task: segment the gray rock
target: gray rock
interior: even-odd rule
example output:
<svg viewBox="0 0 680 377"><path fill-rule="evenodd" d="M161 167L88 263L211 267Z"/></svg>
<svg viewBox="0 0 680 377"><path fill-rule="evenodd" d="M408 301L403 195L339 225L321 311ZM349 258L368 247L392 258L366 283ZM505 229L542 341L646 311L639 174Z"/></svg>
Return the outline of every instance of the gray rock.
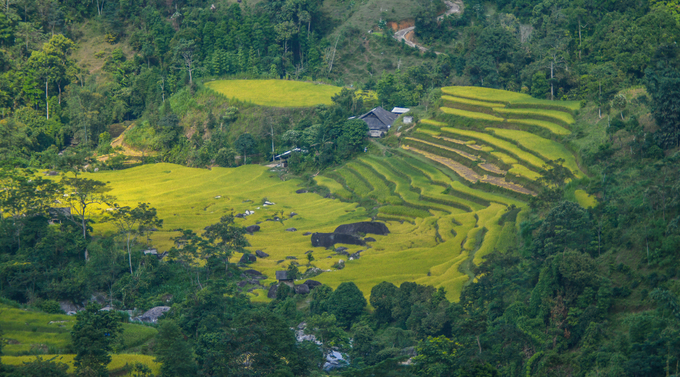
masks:
<svg viewBox="0 0 680 377"><path fill-rule="evenodd" d="M261 277L264 278L264 275L260 272L256 270L252 269L251 269L243 271L244 275L248 275L252 277L257 278Z"/></svg>
<svg viewBox="0 0 680 377"><path fill-rule="evenodd" d="M265 258L269 256L270 255L266 253L261 250L256 250L255 253L256 256L260 258Z"/></svg>
<svg viewBox="0 0 680 377"><path fill-rule="evenodd" d="M275 299L278 288L278 284L273 284L269 289L267 295L268 298L271 299Z"/></svg>
<svg viewBox="0 0 680 377"><path fill-rule="evenodd" d="M243 254L243 255L239 261L239 263L245 264L255 262L256 260L256 256L251 254Z"/></svg>
<svg viewBox="0 0 680 377"><path fill-rule="evenodd" d="M342 255L349 256L349 253L345 250L339 250L341 251L336 251L337 254Z"/></svg>
<svg viewBox="0 0 680 377"><path fill-rule="evenodd" d="M360 257L360 253L364 250L360 250L362 251L359 251L355 253L349 255L350 258L355 259L359 259Z"/></svg>
<svg viewBox="0 0 680 377"><path fill-rule="evenodd" d="M353 235L340 233L313 233L311 237L312 246L317 247L330 247L337 243L346 244L361 245L365 245L363 240Z"/></svg>
<svg viewBox="0 0 680 377"><path fill-rule="evenodd" d="M300 284L302 285L296 285L295 288L295 293L298 294L307 294L310 292L310 288L306 285L304 284Z"/></svg>
<svg viewBox="0 0 680 377"><path fill-rule="evenodd" d="M341 247L336 248L335 250L336 252L340 252L348 250L348 248L346 247L341 246Z"/></svg>
<svg viewBox="0 0 680 377"><path fill-rule="evenodd" d="M296 214L298 213L292 212L289 214L289 218L290 216L291 218L299 214Z"/></svg>
<svg viewBox="0 0 680 377"><path fill-rule="evenodd" d="M287 228L286 231L291 232L295 232L298 230L295 228Z"/></svg>
<svg viewBox="0 0 680 377"><path fill-rule="evenodd" d="M236 214L235 217L238 218L244 218L245 216L244 214L238 213L240 214Z"/></svg>
<svg viewBox="0 0 680 377"><path fill-rule="evenodd" d="M343 368L349 366L349 362L347 361L348 357L344 355L337 351L331 350L326 356L326 361L323 366L323 370L327 372Z"/></svg>
<svg viewBox="0 0 680 377"><path fill-rule="evenodd" d="M305 189L300 189L295 191L297 192L295 193L300 194L306 193L309 192Z"/></svg>
<svg viewBox="0 0 680 377"><path fill-rule="evenodd" d="M313 250L309 250L305 252L305 255L313 253Z"/></svg>
<svg viewBox="0 0 680 377"><path fill-rule="evenodd" d="M375 242L376 240L375 238L371 237L366 237L365 239L364 237L364 242Z"/></svg>
<svg viewBox="0 0 680 377"><path fill-rule="evenodd" d="M310 232L307 232L303 233L303 236L307 236L313 234Z"/></svg>
<svg viewBox="0 0 680 377"><path fill-rule="evenodd" d="M152 308L140 316L135 319L139 321L144 322L157 323L158 319L172 308L168 306L158 306L153 308Z"/></svg>
<svg viewBox="0 0 680 377"><path fill-rule="evenodd" d="M358 222L356 223L346 224L338 226L335 230L335 233L355 234L357 233L385 235L391 233L387 227L384 223L376 222Z"/></svg>
<svg viewBox="0 0 680 377"><path fill-rule="evenodd" d="M303 284L308 286L310 290L315 288L318 286L322 285L323 284L319 282L314 280L308 279L310 280L306 280Z"/></svg>
<svg viewBox="0 0 680 377"><path fill-rule="evenodd" d="M246 226L246 231L251 234L260 230L260 226L258 225L252 225L247 227Z"/></svg>
<svg viewBox="0 0 680 377"><path fill-rule="evenodd" d="M83 309L81 306L73 304L72 302L68 301L59 301L59 303L61 310L67 313L71 312L75 312L74 313Z"/></svg>
<svg viewBox="0 0 680 377"><path fill-rule="evenodd" d="M297 257L293 256L286 256L285 259L290 260L297 260Z"/></svg>

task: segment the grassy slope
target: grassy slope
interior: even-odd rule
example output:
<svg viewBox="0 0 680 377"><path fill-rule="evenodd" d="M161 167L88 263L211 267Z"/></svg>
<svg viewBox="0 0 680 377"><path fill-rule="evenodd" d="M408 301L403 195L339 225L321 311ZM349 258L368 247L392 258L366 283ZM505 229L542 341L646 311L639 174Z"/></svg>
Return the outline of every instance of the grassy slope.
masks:
<svg viewBox="0 0 680 377"><path fill-rule="evenodd" d="M59 354L67 352L71 342L70 332L76 321L75 317L61 314L50 314L5 306L0 306L0 328L4 331L3 339L6 343L3 348L3 363L14 365L19 365L24 361L30 361L33 356L20 356L28 354L41 353ZM129 349L146 343L157 334L157 329L139 324L124 323L121 343L114 347L119 351L124 352ZM108 367L112 370L120 369L127 363L141 362L150 366L156 371L156 365L150 356L127 354L112 355L114 360ZM72 364L73 355L63 355L63 362ZM44 355L43 359L49 359L50 355Z"/></svg>
<svg viewBox="0 0 680 377"><path fill-rule="evenodd" d="M324 104L328 105L332 104L331 97L340 92L340 87L295 81L279 80L219 80L205 83L205 86L214 90L224 95L228 98L237 98L241 101L247 102L251 102L258 105L276 107L311 107L320 104Z"/></svg>

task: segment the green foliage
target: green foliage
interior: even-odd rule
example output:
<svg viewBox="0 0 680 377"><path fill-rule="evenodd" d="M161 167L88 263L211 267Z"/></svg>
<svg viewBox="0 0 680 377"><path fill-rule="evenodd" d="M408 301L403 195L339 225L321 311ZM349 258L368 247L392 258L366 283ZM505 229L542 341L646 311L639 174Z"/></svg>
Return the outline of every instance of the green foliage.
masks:
<svg viewBox="0 0 680 377"><path fill-rule="evenodd" d="M339 285L337 289L331 294L327 301L328 311L337 317L338 325L344 328L348 328L359 319L368 303L361 292L353 282L346 282Z"/></svg>
<svg viewBox="0 0 680 377"><path fill-rule="evenodd" d="M108 376L108 372L106 367L111 361L111 357L109 354L112 350L112 346L122 330L119 318L115 312L109 311L100 311L98 305L91 303L82 311L77 314L76 318L77 322L73 327L71 333L73 345L76 355L75 360L76 374L86 376Z"/></svg>
<svg viewBox="0 0 680 377"><path fill-rule="evenodd" d="M161 321L159 329L159 334L157 338L155 351L156 355L156 362L161 363L160 376L164 377L183 376L194 375L196 372L196 366L191 346L187 341L180 328L171 320Z"/></svg>

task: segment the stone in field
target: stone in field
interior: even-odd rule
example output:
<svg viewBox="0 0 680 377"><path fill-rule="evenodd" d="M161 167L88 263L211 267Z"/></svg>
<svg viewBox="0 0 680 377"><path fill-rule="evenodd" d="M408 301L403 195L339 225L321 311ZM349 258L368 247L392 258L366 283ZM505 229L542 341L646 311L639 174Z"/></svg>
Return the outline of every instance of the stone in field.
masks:
<svg viewBox="0 0 680 377"><path fill-rule="evenodd" d="M269 256L270 255L266 253L261 250L256 250L255 253L256 256L260 258L265 258Z"/></svg>
<svg viewBox="0 0 680 377"><path fill-rule="evenodd" d="M384 223L376 222L358 222L356 223L346 224L338 226L335 230L334 233L354 234L358 233L371 234L386 235L390 233L389 229L387 227Z"/></svg>

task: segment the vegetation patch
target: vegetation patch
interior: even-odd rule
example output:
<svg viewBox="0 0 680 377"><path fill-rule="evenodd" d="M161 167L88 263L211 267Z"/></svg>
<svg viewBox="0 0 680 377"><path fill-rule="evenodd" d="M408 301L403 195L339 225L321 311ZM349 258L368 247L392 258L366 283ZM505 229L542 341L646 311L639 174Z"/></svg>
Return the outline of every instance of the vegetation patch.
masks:
<svg viewBox="0 0 680 377"><path fill-rule="evenodd" d="M597 200L595 196L589 195L586 191L579 189L574 192L574 195L578 203L584 208L592 208L596 206L597 204Z"/></svg>
<svg viewBox="0 0 680 377"><path fill-rule="evenodd" d="M234 98L244 102L250 102L258 105L276 107L310 107L321 104L332 105L332 97L340 92L341 88L335 86L288 80L218 80L205 83L205 86L225 96L230 99Z"/></svg>
<svg viewBox="0 0 680 377"><path fill-rule="evenodd" d="M152 372L156 375L160 372L160 365L154 361L155 357L154 356L134 354L111 354L112 361L107 367L112 374L122 371L128 366L132 366L138 363L144 364L150 368ZM67 372L74 372L74 359L75 355L71 354L58 355L49 354L40 356L44 360L48 360L55 358L54 362L59 362L67 364L69 368ZM31 362L35 360L37 356L3 356L1 361L5 364L15 366L19 366L26 362Z"/></svg>

